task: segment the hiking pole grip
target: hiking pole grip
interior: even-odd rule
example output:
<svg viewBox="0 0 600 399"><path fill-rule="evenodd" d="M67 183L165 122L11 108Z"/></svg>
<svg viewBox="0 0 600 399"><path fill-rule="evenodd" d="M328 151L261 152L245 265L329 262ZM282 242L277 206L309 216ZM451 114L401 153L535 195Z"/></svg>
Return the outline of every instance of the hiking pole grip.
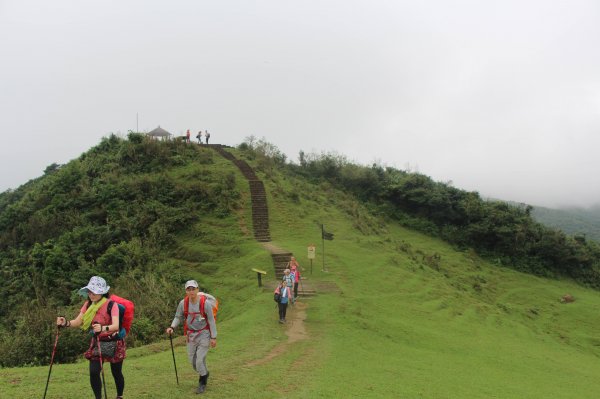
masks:
<svg viewBox="0 0 600 399"><path fill-rule="evenodd" d="M52 352L50 365L45 389L43 399L47 398L46 397L47 392L49 384L51 373L52 368L55 356L58 340L59 338L60 328L58 325L57 328L55 340L53 350Z"/></svg>
<svg viewBox="0 0 600 399"><path fill-rule="evenodd" d="M175 357L173 344L172 335L173 334L169 334L170 341L172 352L173 361L174 365L175 373L176 377L177 385L179 385L178 376L177 370Z"/></svg>

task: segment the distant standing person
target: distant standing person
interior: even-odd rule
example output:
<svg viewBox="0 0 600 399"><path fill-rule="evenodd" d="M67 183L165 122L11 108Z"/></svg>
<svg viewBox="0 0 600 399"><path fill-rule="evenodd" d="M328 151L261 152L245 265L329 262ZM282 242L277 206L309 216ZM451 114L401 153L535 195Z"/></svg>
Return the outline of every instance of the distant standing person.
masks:
<svg viewBox="0 0 600 399"><path fill-rule="evenodd" d="M296 259L292 256L290 260L289 265L290 270L294 277L294 283L293 288L294 296L294 300L296 300L298 296L298 288L300 277L300 273L299 266L300 266Z"/></svg>
<svg viewBox="0 0 600 399"><path fill-rule="evenodd" d="M189 143L190 143L190 130L188 129L186 133L186 142Z"/></svg>
<svg viewBox="0 0 600 399"><path fill-rule="evenodd" d="M216 348L217 340L217 328L213 313L213 305L214 297L204 293L199 293L198 283L194 280L190 280L185 283L186 296L178 305L175 316L170 327L166 329L166 333L171 335L176 327L183 322L184 324L184 332L187 336L187 346L188 358L195 371L199 373L199 385L195 393L201 394L205 392L209 375L206 364L206 358L209 348Z"/></svg>
<svg viewBox="0 0 600 399"><path fill-rule="evenodd" d="M205 133L205 137L206 143L207 146L209 143L210 134L206 129Z"/></svg>
<svg viewBox="0 0 600 399"><path fill-rule="evenodd" d="M202 131L200 130L197 135L196 137L198 141L198 144L202 144Z"/></svg>
<svg viewBox="0 0 600 399"><path fill-rule="evenodd" d="M117 389L117 399L122 399L125 383L122 371L123 361L126 356L126 346L124 340L115 340L113 336L119 332L119 307L113 305L109 311L110 296L108 294L110 287L102 277L92 276L88 284L77 292L82 296L88 298L82 307L77 317L72 320L68 320L64 317L57 317L56 324L61 327L78 327L82 330L92 335L90 346L84 355L89 361L89 373L90 383L96 399L102 399L102 381L100 375L104 362L109 362L111 370ZM114 352L109 355L103 350L101 359L97 350L98 340L102 341L114 342Z"/></svg>
<svg viewBox="0 0 600 399"><path fill-rule="evenodd" d="M279 314L279 323L286 323L286 313L289 300L291 296L291 292L289 288L284 280L282 280L279 285L275 290L275 294L279 294L278 308Z"/></svg>

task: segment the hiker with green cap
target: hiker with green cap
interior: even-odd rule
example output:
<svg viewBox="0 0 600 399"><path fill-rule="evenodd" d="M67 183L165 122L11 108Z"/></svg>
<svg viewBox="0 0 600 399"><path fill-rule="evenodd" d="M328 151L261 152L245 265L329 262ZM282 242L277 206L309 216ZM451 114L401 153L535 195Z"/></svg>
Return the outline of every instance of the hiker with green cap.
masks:
<svg viewBox="0 0 600 399"><path fill-rule="evenodd" d="M78 328L92 335L90 346L84 355L89 361L89 367L90 383L96 399L102 399L102 381L100 375L104 362L109 362L117 391L117 399L122 399L125 384L122 372L123 361L126 356L125 340L114 340L114 335L119 333L119 306L112 306L109 313L108 306L108 292L110 288L102 277L93 276L85 287L81 288L78 293L87 299L76 318L68 321L64 316L57 317L56 324L60 327L68 328L69 327Z"/></svg>
<svg viewBox="0 0 600 399"><path fill-rule="evenodd" d="M216 347L217 331L215 318L215 314L218 307L218 303L214 297L205 293L199 292L199 287L197 281L191 279L185 283L186 297L179 302L175 316L170 327L166 329L166 333L171 335L176 327L182 323L184 324L184 333L187 337L187 346L188 358L194 369L199 375L199 385L195 393L201 394L205 392L209 375L206 364L206 358L209 348Z"/></svg>

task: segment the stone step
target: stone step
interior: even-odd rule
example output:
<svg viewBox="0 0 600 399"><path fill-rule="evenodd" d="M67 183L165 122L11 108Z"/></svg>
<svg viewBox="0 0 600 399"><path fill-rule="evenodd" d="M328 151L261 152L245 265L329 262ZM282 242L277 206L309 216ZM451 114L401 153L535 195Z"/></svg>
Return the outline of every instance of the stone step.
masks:
<svg viewBox="0 0 600 399"><path fill-rule="evenodd" d="M291 255L272 255L272 261L275 263L281 263L281 264L289 262L290 258Z"/></svg>

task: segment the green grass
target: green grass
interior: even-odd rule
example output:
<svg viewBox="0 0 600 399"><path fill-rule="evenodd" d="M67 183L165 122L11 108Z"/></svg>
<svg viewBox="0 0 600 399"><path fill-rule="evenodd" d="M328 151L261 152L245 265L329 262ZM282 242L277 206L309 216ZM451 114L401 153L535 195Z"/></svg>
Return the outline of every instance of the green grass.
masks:
<svg viewBox="0 0 600 399"><path fill-rule="evenodd" d="M245 205L236 218L209 219L191 229L174 255L191 275L202 280L220 300L218 348L210 352L207 360L211 374L207 395L213 398L335 398L346 397L369 398L600 398L600 339L597 334L600 326L600 294L567 281L544 279L491 265L470 252L460 252L442 242L373 216L354 200L323 185L318 187L294 178L277 174L272 178L263 177L268 191L273 242L281 247L293 251L307 270L306 246L314 242L318 247L312 275L305 269L309 281L334 283L337 289L322 293L308 302L306 326L310 338L287 346L284 353L261 365L249 365L288 340L277 320L276 311L270 290L257 287L253 266L273 273L269 255L241 227L250 223L248 196L240 199ZM177 339L176 355L181 385L176 386L169 341L129 350L125 363L126 397L145 398L184 398L193 394L197 379L186 360L182 338ZM39 398L43 393L48 367L0 369L0 397ZM48 398L90 398L86 362L54 366ZM326 242L327 272L321 271L320 222L336 235L334 241ZM577 302L562 305L558 299L567 292L575 296ZM115 397L114 385L108 371L109 397ZM237 184L244 182L236 170ZM170 320L157 321L167 325Z"/></svg>

